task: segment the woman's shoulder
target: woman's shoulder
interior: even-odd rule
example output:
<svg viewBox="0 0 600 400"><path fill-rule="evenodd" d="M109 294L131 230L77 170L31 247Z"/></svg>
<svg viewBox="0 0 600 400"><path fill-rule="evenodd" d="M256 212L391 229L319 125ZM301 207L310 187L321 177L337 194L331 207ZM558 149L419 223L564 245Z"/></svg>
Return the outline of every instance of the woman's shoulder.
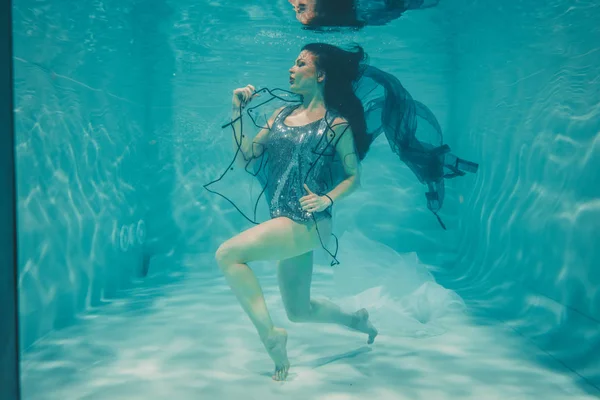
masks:
<svg viewBox="0 0 600 400"><path fill-rule="evenodd" d="M336 113L332 113L331 120L330 124L331 122L332 127L338 127L350 125L346 118Z"/></svg>
<svg viewBox="0 0 600 400"><path fill-rule="evenodd" d="M282 111L286 110L289 106L281 106L274 110L270 118L270 122L273 123L280 115L283 116Z"/></svg>

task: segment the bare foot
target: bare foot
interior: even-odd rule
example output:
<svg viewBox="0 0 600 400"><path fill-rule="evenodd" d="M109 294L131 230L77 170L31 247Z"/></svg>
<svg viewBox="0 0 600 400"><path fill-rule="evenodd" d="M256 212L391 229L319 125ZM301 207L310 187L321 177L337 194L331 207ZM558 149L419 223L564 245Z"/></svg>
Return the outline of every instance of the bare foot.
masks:
<svg viewBox="0 0 600 400"><path fill-rule="evenodd" d="M378 334L378 330L373 326L369 320L369 315L367 310L364 308L355 312L355 319L351 328L364 333L368 334L368 339L367 343L372 344Z"/></svg>
<svg viewBox="0 0 600 400"><path fill-rule="evenodd" d="M273 332L269 336L264 343L265 347L275 364L275 371L272 378L277 381L282 381L286 379L289 371L290 365L287 355L287 351L286 347L287 341L287 333L285 329L281 328L274 328Z"/></svg>

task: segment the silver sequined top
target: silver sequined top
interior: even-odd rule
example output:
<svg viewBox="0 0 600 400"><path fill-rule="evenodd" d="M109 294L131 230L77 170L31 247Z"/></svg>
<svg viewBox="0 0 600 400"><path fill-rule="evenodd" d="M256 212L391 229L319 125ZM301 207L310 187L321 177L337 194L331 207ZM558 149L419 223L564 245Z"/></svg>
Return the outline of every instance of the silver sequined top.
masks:
<svg viewBox="0 0 600 400"><path fill-rule="evenodd" d="M324 118L302 126L289 126L284 123L285 118L298 106L289 106L280 112L274 121L265 144L268 157L266 168L268 177L266 184L266 192L271 218L284 216L298 222L304 222L314 219L331 218L330 209L315 213L310 213L303 210L298 199L308 194L302 185L306 184L312 192L318 195L323 195L332 189L335 181L331 167L335 157L335 147L326 133L328 124ZM329 112L326 119L330 124L332 120Z"/></svg>

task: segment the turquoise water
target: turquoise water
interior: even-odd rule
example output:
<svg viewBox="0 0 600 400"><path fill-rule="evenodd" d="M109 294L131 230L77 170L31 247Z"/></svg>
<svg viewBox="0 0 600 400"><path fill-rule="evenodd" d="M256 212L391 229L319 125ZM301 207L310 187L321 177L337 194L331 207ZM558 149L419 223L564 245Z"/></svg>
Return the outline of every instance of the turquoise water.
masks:
<svg viewBox="0 0 600 400"><path fill-rule="evenodd" d="M600 7L590 0L575 3L515 1L492 4L466 0L444 1L436 8L412 12L384 27L368 27L360 32L322 34L300 30L286 0L245 2L160 0L86 3L17 0L13 8L19 239L19 277L23 399L120 399L207 398L390 399L586 399L600 396L600 314L599 235L600 39ZM290 331L289 352L292 369L290 382L275 385L270 379L271 365L254 331L217 270L212 254L221 242L247 226L237 212L205 191L202 185L215 178L230 159L229 132L219 128L228 117L231 89L251 83L258 87L286 87L287 71L303 44L312 41L363 44L372 64L397 76L412 95L432 109L445 132L445 140L459 156L481 163L478 174L449 182L442 214L449 231L443 231L425 206L424 189L380 140L364 162L364 188L338 207L335 224L340 235L340 266L333 270L320 259L313 281L313 294L332 298L345 308L367 307L381 333L374 346L365 346L365 338L334 326L291 324L284 315L272 263L254 264L275 321Z"/></svg>

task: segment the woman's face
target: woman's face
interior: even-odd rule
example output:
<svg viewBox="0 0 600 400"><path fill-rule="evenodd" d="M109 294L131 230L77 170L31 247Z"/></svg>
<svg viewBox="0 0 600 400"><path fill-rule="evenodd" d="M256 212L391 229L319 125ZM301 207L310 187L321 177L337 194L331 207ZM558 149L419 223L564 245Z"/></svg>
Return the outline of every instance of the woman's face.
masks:
<svg viewBox="0 0 600 400"><path fill-rule="evenodd" d="M323 81L324 77L323 74L318 71L315 64L315 56L311 53L307 51L302 51L297 58L294 64L289 70L290 76L290 90L295 93L302 94L311 93L317 91L319 88L319 84Z"/></svg>
<svg viewBox="0 0 600 400"><path fill-rule="evenodd" d="M296 19L304 25L309 24L311 20L315 18L316 14L316 4L318 0L288 0L293 7L296 14Z"/></svg>

